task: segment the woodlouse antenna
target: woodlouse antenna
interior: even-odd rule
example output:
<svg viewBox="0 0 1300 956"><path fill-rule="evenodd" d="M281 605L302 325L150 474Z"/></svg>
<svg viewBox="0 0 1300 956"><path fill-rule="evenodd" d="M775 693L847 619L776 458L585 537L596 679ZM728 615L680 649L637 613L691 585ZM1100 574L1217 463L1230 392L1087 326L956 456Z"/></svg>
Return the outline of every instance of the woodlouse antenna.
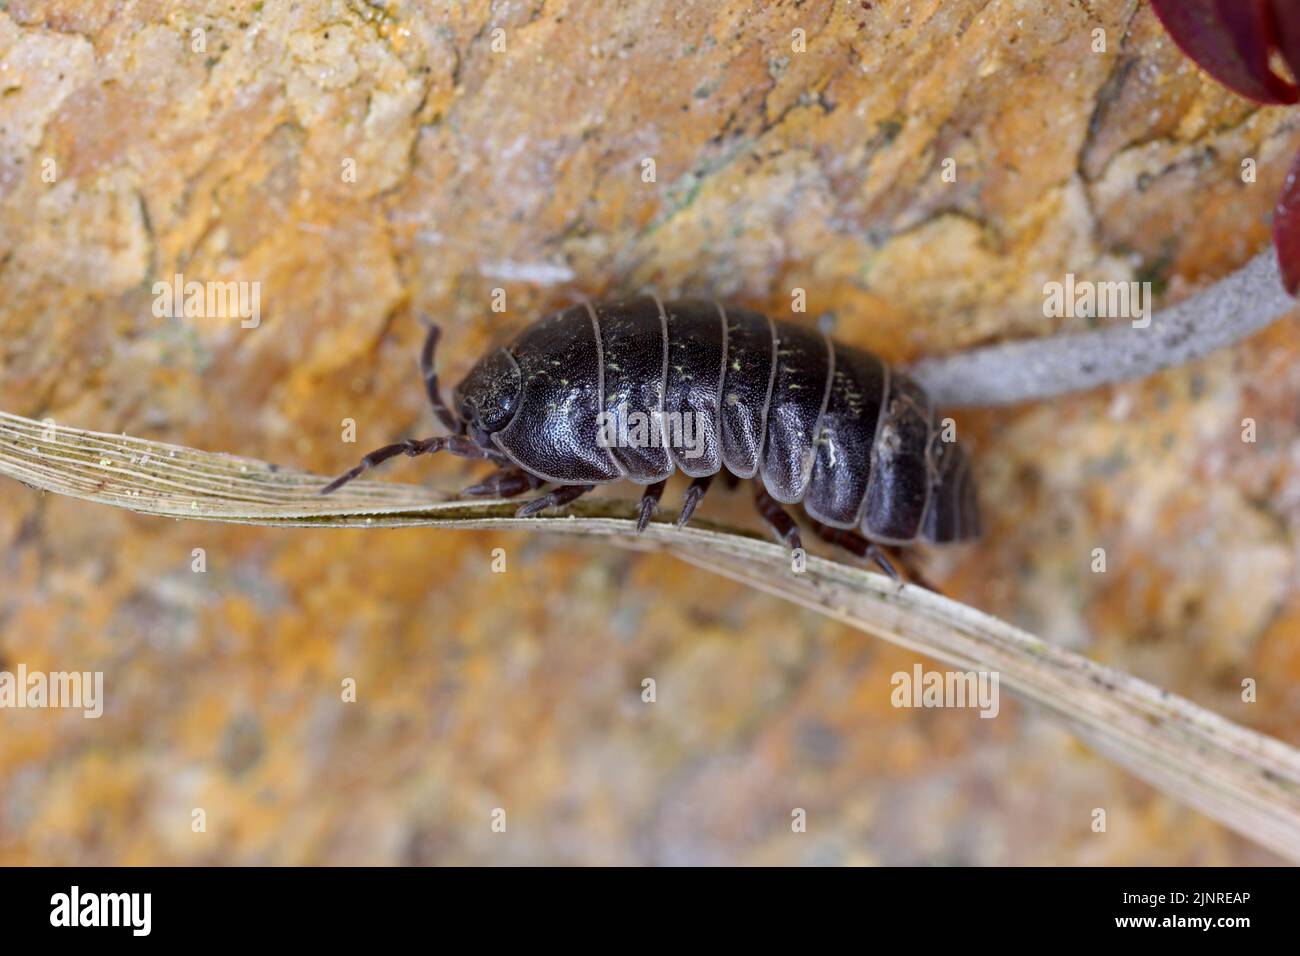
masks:
<svg viewBox="0 0 1300 956"><path fill-rule="evenodd" d="M421 320L429 328L420 353L419 365L430 403L437 417L450 432L463 434L465 426L453 409L442 398L434 360L436 348L440 338L440 328L422 316Z"/></svg>
<svg viewBox="0 0 1300 956"><path fill-rule="evenodd" d="M412 457L446 451L463 458L494 460L495 456L487 449L482 448L465 435L456 434L448 436L437 436L422 440L407 440L383 446L365 455L357 465L322 488L319 494L326 495L332 493L374 467L392 458L402 454Z"/></svg>

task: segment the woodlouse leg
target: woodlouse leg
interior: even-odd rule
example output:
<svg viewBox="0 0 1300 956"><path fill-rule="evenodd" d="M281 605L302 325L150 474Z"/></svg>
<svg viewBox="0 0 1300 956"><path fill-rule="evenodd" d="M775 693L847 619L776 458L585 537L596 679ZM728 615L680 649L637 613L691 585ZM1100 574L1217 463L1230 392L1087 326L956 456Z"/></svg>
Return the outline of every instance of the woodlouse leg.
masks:
<svg viewBox="0 0 1300 956"><path fill-rule="evenodd" d="M642 533L657 509L667 483L666 479L648 486L640 501L637 528L637 533Z"/></svg>
<svg viewBox="0 0 1300 956"><path fill-rule="evenodd" d="M384 446L365 455L357 466L335 479L321 489L320 494L330 494L370 469L400 454L412 457L444 451L448 451L460 457L476 459L492 458L491 453L463 435L451 435L419 440L408 440Z"/></svg>
<svg viewBox="0 0 1300 956"><path fill-rule="evenodd" d="M419 357L419 367L424 380L427 394L436 416L452 432L461 432L464 428L459 418L443 399L440 393L438 377L434 363L434 354L440 335L440 327L429 322L428 332Z"/></svg>
<svg viewBox="0 0 1300 956"><path fill-rule="evenodd" d="M892 554L894 560L900 565L910 582L938 594L944 594L942 590L928 580L909 556L908 552L900 548L890 549L888 553Z"/></svg>
<svg viewBox="0 0 1300 956"><path fill-rule="evenodd" d="M734 491L738 486L741 480L739 477L724 467L721 473L724 487L727 491Z"/></svg>
<svg viewBox="0 0 1300 956"><path fill-rule="evenodd" d="M809 519L815 532L821 539L845 550L864 560L871 560L888 576L897 582L902 580L897 570L881 548L858 533L850 530L835 528Z"/></svg>
<svg viewBox="0 0 1300 956"><path fill-rule="evenodd" d="M538 513L548 508L561 506L571 502L594 488L592 484L583 485L562 485L522 506L516 513L516 517L527 517Z"/></svg>
<svg viewBox="0 0 1300 956"><path fill-rule="evenodd" d="M820 538L845 550L864 560L872 560L888 577L901 584L904 580L939 594L943 593L926 578L904 552L897 550L892 551L893 556L903 568L906 578L899 574L890 558L890 551L870 541L857 532L833 528L815 521L809 521Z"/></svg>
<svg viewBox="0 0 1300 956"><path fill-rule="evenodd" d="M544 484L543 480L514 466L502 468L491 474L484 480L463 490L462 495L476 497L492 497L507 498L514 497L526 491L537 488Z"/></svg>
<svg viewBox="0 0 1300 956"><path fill-rule="evenodd" d="M693 479L684 497L683 505L676 523L676 527L682 527L689 522L698 504L702 499L714 479L714 475L707 475Z"/></svg>
<svg viewBox="0 0 1300 956"><path fill-rule="evenodd" d="M761 517L783 542L792 550L802 548L801 534L794 520L766 491L760 482L755 482L755 504Z"/></svg>

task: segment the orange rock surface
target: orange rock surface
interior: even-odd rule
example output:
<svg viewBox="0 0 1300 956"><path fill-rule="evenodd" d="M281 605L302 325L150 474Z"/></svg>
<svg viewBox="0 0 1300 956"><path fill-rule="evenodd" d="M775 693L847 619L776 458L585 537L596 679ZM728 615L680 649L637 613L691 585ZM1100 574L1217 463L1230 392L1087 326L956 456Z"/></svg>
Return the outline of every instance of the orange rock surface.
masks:
<svg viewBox="0 0 1300 956"><path fill-rule="evenodd" d="M489 343L579 295L704 293L788 316L795 288L842 338L898 361L1062 328L1042 314L1042 285L1063 275L1148 280L1166 300L1232 270L1267 244L1269 210L1300 137L1294 111L1254 108L1200 75L1134 0L984 4L973 0L460 4L11 0L0 9L0 408L37 419L232 452L336 474L373 445L434 430L414 367L424 313L444 325L443 378L455 382ZM99 721L60 711L0 711L0 863L1018 863L1159 864L1276 862L1271 855L1110 766L1028 708L1004 700L1001 718L890 707L890 677L916 656L664 557L530 534L244 529L147 518L41 494L0 480L0 668L104 670L107 705ZM981 480L987 535L977 547L923 559L949 594L1295 744L1300 739L1300 345L1292 318L1234 349L1149 380L1015 409L958 415ZM260 282L261 323L155 317L153 285L180 272L188 279ZM473 470L460 462L395 461L389 475L455 489ZM741 518L747 505L714 493L701 513ZM792 808L807 810L807 833L791 833ZM1258 702L1241 702L1242 679L1258 681ZM1095 547L1107 549L1107 573L1090 570ZM492 549L505 548L508 571L492 573ZM1096 807L1107 809L1108 832L1091 831ZM191 571L192 549L206 550L207 572ZM1257 442L1242 442L1242 419L1256 420ZM341 441L343 419L356 421L356 444Z"/></svg>

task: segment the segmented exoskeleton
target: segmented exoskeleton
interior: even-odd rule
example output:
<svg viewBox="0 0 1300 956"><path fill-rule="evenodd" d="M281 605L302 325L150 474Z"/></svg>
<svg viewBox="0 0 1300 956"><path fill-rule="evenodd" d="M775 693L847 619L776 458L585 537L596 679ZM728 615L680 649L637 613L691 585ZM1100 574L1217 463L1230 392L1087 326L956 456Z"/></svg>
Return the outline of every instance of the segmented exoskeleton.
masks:
<svg viewBox="0 0 1300 956"><path fill-rule="evenodd" d="M640 297L624 301L579 305L534 322L510 343L481 359L454 391L454 412L440 397L433 361L438 329L432 327L420 359L429 397L450 435L383 446L322 490L326 494L390 457L443 451L496 462L501 468L467 494L511 496L550 482L559 486L519 509L522 516L571 501L596 485L627 479L645 486L638 527L645 528L674 469L693 478L678 523L686 523L715 475L724 470L737 478L755 478L758 509L784 542L799 547L798 529L780 505L801 503L821 536L860 554L875 554L869 542L903 545L920 540L942 544L975 537L979 524L975 486L967 458L956 441L948 441L923 389L866 351L839 344L812 328L711 302Z"/></svg>

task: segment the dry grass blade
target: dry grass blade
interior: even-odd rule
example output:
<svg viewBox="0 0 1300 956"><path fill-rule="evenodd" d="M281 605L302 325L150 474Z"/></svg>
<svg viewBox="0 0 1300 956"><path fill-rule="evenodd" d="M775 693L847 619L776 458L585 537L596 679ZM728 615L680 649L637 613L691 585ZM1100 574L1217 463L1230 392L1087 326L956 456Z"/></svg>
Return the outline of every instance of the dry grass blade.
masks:
<svg viewBox="0 0 1300 956"><path fill-rule="evenodd" d="M1293 861L1300 861L1300 750L1236 725L1147 683L1041 641L1001 621L923 589L896 585L878 574L812 557L804 573L794 574L783 548L745 533L705 527L682 529L656 521L642 537L635 536L632 504L606 501L578 502L565 517L513 518L516 503L450 500L420 487L358 480L330 498L317 494L325 479L247 459L121 436L72 429L0 413L0 472L35 488L145 513L202 520L290 526L516 528L606 536L631 547L663 549L694 564L800 604L862 630L960 668L999 672L1002 685L1043 709L1053 720L1154 786Z"/></svg>

